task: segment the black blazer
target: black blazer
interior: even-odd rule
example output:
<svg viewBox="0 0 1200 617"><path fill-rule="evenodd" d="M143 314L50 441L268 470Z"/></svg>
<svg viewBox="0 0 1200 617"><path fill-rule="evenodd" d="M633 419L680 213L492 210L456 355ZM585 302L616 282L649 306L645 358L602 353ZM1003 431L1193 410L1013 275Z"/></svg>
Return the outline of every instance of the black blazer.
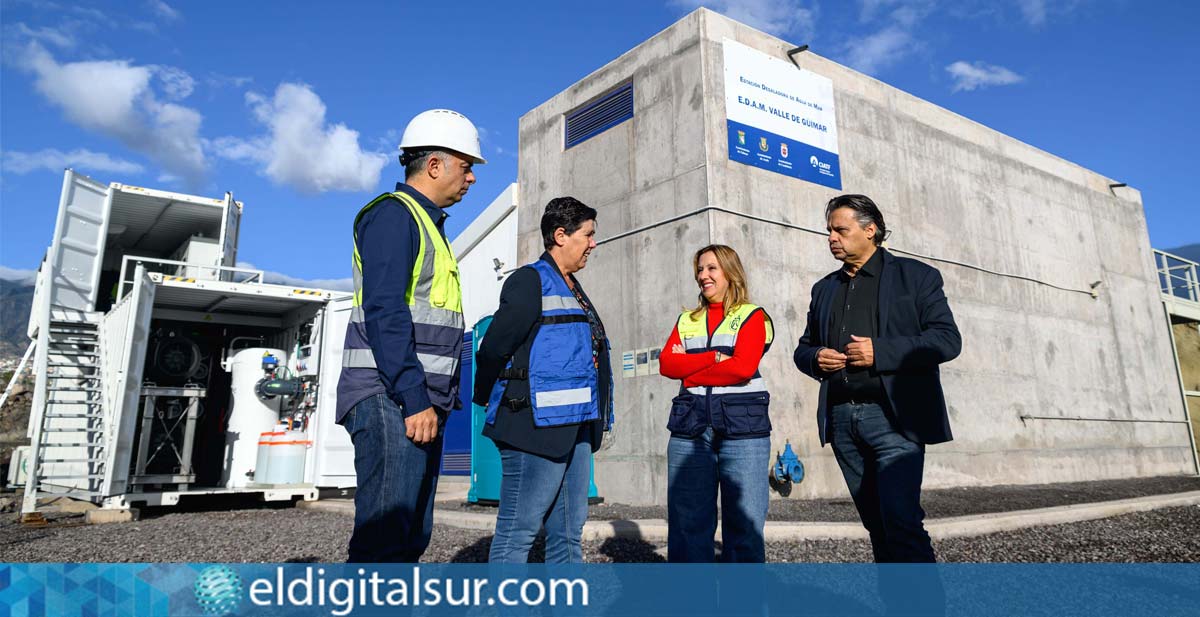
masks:
<svg viewBox="0 0 1200 617"><path fill-rule="evenodd" d="M478 350L476 357L473 403L486 407L493 385L511 357L514 369L528 368L530 351L542 312L540 275L531 267L525 266L512 273L502 288L499 306ZM595 452L599 447L604 433L601 420L553 427L535 427L531 406L513 410L502 403L499 407L494 425L484 424L483 434L499 444L505 444L519 450L554 459L564 457L576 442L581 430ZM601 362L598 386L600 409L607 410L611 369L608 362ZM529 399L529 380L509 379L505 399ZM590 305L591 301L572 275L572 281ZM540 259L555 263L547 252Z"/></svg>
<svg viewBox="0 0 1200 617"><path fill-rule="evenodd" d="M952 437L938 366L958 356L961 350L961 337L943 291L943 281L938 269L916 260L894 256L882 248L884 263L879 283L878 335L873 341L875 368L881 378L898 431L915 442L929 445L949 441ZM836 346L836 339L829 330L831 322L831 306L838 283L838 270L820 279L813 287L805 331L794 354L794 361L799 370L821 382L817 417L821 443L828 443L826 432L828 376L817 367L816 355L821 348Z"/></svg>

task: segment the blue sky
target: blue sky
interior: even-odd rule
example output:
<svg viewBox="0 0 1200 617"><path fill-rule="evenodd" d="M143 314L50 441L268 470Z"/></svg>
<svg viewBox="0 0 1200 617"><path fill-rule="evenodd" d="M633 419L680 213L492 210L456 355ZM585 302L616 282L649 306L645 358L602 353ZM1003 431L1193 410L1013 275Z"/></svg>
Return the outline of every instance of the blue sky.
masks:
<svg viewBox="0 0 1200 617"><path fill-rule="evenodd" d="M367 199L391 187L400 174L395 147L407 119L429 107L460 110L482 128L487 165L477 168L479 181L447 223L452 238L517 175L517 121L521 115L702 4L798 44L1063 158L1141 189L1153 246L1165 249L1200 241L1200 202L1189 187L1199 169L1200 43L1193 32L1200 18L1198 2L1000 0L823 2L807 0L623 1L587 5L559 2L199 2L140 0L109 4L43 0L0 0L3 56L0 66L0 276L11 278L36 268L52 233L63 168L70 166L97 179L212 196L229 191L246 204L238 260L300 279L331 285L349 276L350 220Z"/></svg>

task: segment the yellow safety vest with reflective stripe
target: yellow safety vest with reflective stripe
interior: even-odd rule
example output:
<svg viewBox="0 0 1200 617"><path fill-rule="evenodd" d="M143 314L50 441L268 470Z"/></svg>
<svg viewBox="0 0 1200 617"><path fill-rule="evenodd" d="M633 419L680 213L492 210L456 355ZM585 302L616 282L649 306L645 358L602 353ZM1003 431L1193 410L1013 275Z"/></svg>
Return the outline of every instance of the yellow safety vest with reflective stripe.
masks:
<svg viewBox="0 0 1200 617"><path fill-rule="evenodd" d="M720 432L733 436L769 434L770 424L767 412L769 398L766 383L757 369L751 379L742 384L727 386L696 386L685 389L681 383L680 393L673 401L671 416L667 428L675 435L696 436L709 426ZM710 337L708 331L707 314L702 312L694 318L689 310L681 313L677 321L677 331L686 353L701 353L717 351L728 356L733 355L740 327L757 311L763 311L765 334L764 354L769 349L774 337L773 326L770 316L760 307L746 302L727 313Z"/></svg>
<svg viewBox="0 0 1200 617"><path fill-rule="evenodd" d="M458 407L459 370L464 322L458 264L449 244L423 207L412 197L400 191L382 194L362 208L355 220L353 263L354 294L350 324L343 354L343 369L376 369L376 362L366 336L364 312L362 308L362 272L371 265L364 263L357 244L357 224L366 213L384 201L396 199L409 210L420 231L418 251L405 297L412 318L417 357L425 373L431 401L437 408L450 409Z"/></svg>

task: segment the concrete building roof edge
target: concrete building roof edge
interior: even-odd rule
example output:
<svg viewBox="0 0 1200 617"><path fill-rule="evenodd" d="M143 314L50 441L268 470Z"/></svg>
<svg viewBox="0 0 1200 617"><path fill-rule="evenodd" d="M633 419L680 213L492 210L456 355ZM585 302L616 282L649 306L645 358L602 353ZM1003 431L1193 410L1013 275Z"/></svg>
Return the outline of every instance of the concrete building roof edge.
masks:
<svg viewBox="0 0 1200 617"><path fill-rule="evenodd" d="M934 108L996 135L1011 141L1032 151L1037 154L1048 156L1104 181L1107 186L1115 183L1114 179L1077 163L1035 146L940 105L919 97L914 94L896 86L833 60L814 51L810 48L805 53L845 71L853 73L873 82L910 98L915 102L926 104ZM713 14L719 18L759 33L766 37L779 41L787 48L798 47L791 42L706 8L702 8L696 10ZM1063 179L1085 187L1089 185L1075 182L1070 178L1055 174ZM1140 191L1128 185L1125 188L1137 193L1140 202ZM902 113L910 117L916 117L899 109L892 109L897 113ZM1042 171L1051 172L1042 167Z"/></svg>
<svg viewBox="0 0 1200 617"><path fill-rule="evenodd" d="M1035 155L1049 157L1060 163L1064 163L1100 181L1106 186L1116 183L1116 179L1023 141L935 103L921 98L907 91L817 53L810 49L806 53L839 69L853 73L905 96L917 102L929 105L938 110L1005 139ZM520 117L520 122L537 110L568 94L573 85L586 82L618 63L624 58L636 54L640 49L693 16L698 15L699 29L702 39L707 28L706 19L712 15L780 42L786 47L796 47L793 43L728 17L705 7L699 7L620 55L585 75L569 86L532 108ZM1033 166L1038 169L1072 183L1102 192L1099 187L1079 182L1073 178L1059 174L1043 167ZM1141 202L1141 192L1128 184L1125 189L1134 195L1132 201ZM916 117L895 108L895 112ZM1122 198L1119 194L1109 192L1113 197Z"/></svg>

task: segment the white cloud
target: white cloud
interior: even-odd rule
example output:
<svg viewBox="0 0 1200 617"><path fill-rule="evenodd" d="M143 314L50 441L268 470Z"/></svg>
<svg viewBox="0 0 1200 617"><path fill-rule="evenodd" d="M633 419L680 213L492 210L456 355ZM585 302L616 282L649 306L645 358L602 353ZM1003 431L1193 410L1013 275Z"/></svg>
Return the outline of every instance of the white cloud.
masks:
<svg viewBox="0 0 1200 617"><path fill-rule="evenodd" d="M127 24L128 27L133 30L153 35L159 35L159 30L158 25L149 21L135 21Z"/></svg>
<svg viewBox="0 0 1200 617"><path fill-rule="evenodd" d="M50 44L63 49L70 49L75 47L77 43L75 36L67 31L67 28L56 28L44 27L33 29L20 21L9 28L11 37L39 41Z"/></svg>
<svg viewBox="0 0 1200 617"><path fill-rule="evenodd" d="M691 10L702 6L775 36L792 35L802 42L811 40L814 34L817 15L816 10L804 7L804 3L798 0L673 0L673 4Z"/></svg>
<svg viewBox="0 0 1200 617"><path fill-rule="evenodd" d="M134 65L127 60L90 61L60 63L38 43L34 42L27 47L17 65L35 75L35 88L48 100L61 108L71 121L86 129L118 140L131 149L147 156L169 172L183 177L191 184L198 184L207 167L199 136L202 116L193 109L176 104L159 102L151 85L151 77L159 77L167 98L174 99L190 93L192 79L180 70L167 67Z"/></svg>
<svg viewBox="0 0 1200 617"><path fill-rule="evenodd" d="M181 15L178 10L175 9L161 0L148 0L147 4L151 10L155 15L168 21L174 21L180 19Z"/></svg>
<svg viewBox="0 0 1200 617"><path fill-rule="evenodd" d="M399 152L398 146L401 140L403 133L402 129L390 128L384 132L384 134L376 139L377 149L384 152Z"/></svg>
<svg viewBox="0 0 1200 617"><path fill-rule="evenodd" d="M1045 0L1018 0L1018 4L1024 20L1030 25L1035 27L1039 27L1045 24L1047 13Z"/></svg>
<svg viewBox="0 0 1200 617"><path fill-rule="evenodd" d="M175 67L165 66L152 66L155 72L155 76L159 79L166 97L172 100L181 100L191 95L194 89L195 81L188 73Z"/></svg>
<svg viewBox="0 0 1200 617"><path fill-rule="evenodd" d="M222 158L243 163L266 162L270 157L270 143L267 137L258 137L249 139L227 136L211 140L206 143L207 149Z"/></svg>
<svg viewBox="0 0 1200 617"><path fill-rule="evenodd" d="M982 62L969 63L961 60L948 65L946 69L954 79L953 92L964 91L972 91L984 87L1016 84L1023 81L1023 77L1004 67L986 64Z"/></svg>
<svg viewBox="0 0 1200 617"><path fill-rule="evenodd" d="M253 77L223 75L225 74L212 73L206 80L207 84L214 89L219 89L231 87L240 89L249 84L253 81Z"/></svg>
<svg viewBox="0 0 1200 617"><path fill-rule="evenodd" d="M0 279L18 283L31 285L35 283L36 279L36 271L32 270L16 269L0 265Z"/></svg>
<svg viewBox="0 0 1200 617"><path fill-rule="evenodd" d="M257 120L268 128L268 134L250 139L223 137L212 142L215 152L225 158L241 161L254 161L262 165L262 172L275 183L291 186L302 192L349 191L368 191L378 184L382 168L390 158L387 154L362 150L359 144L359 133L340 123L330 125L326 121L326 107L309 85L284 82L270 99L256 93L247 93L246 100Z"/></svg>
<svg viewBox="0 0 1200 617"><path fill-rule="evenodd" d="M3 169L8 173L23 174L39 170L59 172L68 167L93 171L121 174L136 174L144 171L143 166L137 163L113 157L105 153L94 152L86 149L76 149L69 152L50 148L31 153L4 151L3 156Z"/></svg>
<svg viewBox="0 0 1200 617"><path fill-rule="evenodd" d="M935 8L934 0L863 0L859 19L864 22L875 21L881 24L880 29L872 34L861 37L850 37L841 48L840 58L847 65L866 74L875 74L895 64L920 48L921 44L913 34L921 23ZM875 19L885 9L891 9L882 19Z"/></svg>
<svg viewBox="0 0 1200 617"><path fill-rule="evenodd" d="M849 45L843 59L847 65L863 73L873 74L896 63L912 50L913 38L911 32L898 26L890 26L876 33L860 39Z"/></svg>
<svg viewBox="0 0 1200 617"><path fill-rule="evenodd" d="M110 27L117 27L119 24L114 19L104 12L98 9L88 7L84 7L74 4L69 7L70 11L93 22Z"/></svg>
<svg viewBox="0 0 1200 617"><path fill-rule="evenodd" d="M306 279L272 271L264 271L263 277L265 282L270 284L289 285L300 287L323 289L328 290L353 292L353 279L349 277L338 279ZM237 268L259 269L250 262L237 262Z"/></svg>

